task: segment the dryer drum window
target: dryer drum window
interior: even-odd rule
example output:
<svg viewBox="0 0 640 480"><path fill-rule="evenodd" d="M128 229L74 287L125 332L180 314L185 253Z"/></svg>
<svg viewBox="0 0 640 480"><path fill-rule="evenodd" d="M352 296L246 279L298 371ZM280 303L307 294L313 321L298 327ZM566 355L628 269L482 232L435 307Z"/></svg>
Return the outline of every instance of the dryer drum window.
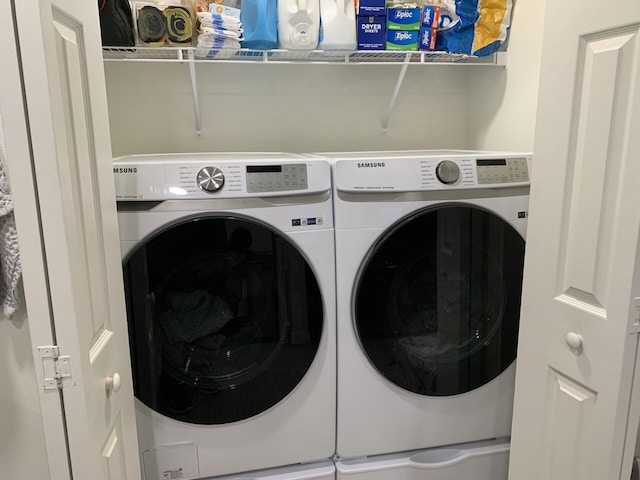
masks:
<svg viewBox="0 0 640 480"><path fill-rule="evenodd" d="M281 401L301 382L316 355L323 327L323 304L318 283L306 260L289 240L266 226L243 218L200 217L172 225L143 242L123 263L135 395L144 404L163 415L184 422L209 425L235 422L257 415Z"/></svg>
<svg viewBox="0 0 640 480"><path fill-rule="evenodd" d="M385 378L406 390L427 396L445 396L461 394L478 388L500 375L515 359L516 355L525 243L517 231L497 215L471 205L449 204L417 212L401 221L385 233L371 251L364 263L357 281L354 299L355 327L360 343L370 362Z"/></svg>

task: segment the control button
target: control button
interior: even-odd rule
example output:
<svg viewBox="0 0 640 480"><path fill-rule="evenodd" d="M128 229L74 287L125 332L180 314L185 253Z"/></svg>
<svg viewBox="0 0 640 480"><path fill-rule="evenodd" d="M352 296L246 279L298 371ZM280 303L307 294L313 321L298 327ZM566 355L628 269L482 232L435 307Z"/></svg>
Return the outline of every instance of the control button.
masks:
<svg viewBox="0 0 640 480"><path fill-rule="evenodd" d="M439 181L444 184L452 184L456 182L459 178L460 170L458 166L455 162L449 160L445 160L436 165L436 175Z"/></svg>
<svg viewBox="0 0 640 480"><path fill-rule="evenodd" d="M204 167L197 173L196 179L198 186L204 191L212 193L219 191L224 186L225 178L221 170L216 167Z"/></svg>

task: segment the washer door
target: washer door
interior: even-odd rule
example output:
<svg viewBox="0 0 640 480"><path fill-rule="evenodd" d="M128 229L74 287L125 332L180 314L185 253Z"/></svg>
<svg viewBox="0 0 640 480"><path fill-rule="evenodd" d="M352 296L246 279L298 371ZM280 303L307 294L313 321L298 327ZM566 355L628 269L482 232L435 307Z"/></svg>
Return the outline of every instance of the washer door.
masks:
<svg viewBox="0 0 640 480"><path fill-rule="evenodd" d="M480 387L498 376L514 361L516 354L525 242L514 228L496 215L471 205L451 204L420 211L393 226L376 244L365 261L356 284L354 303L355 328L362 347L372 364L385 378L406 390L424 395L441 396L461 394Z"/></svg>
<svg viewBox="0 0 640 480"><path fill-rule="evenodd" d="M123 262L135 396L147 406L167 417L194 424L223 424L242 420L263 412L281 401L301 382L316 355L323 327L323 304L318 283L305 258L288 239L265 225L244 218L200 217L172 225L142 242Z"/></svg>

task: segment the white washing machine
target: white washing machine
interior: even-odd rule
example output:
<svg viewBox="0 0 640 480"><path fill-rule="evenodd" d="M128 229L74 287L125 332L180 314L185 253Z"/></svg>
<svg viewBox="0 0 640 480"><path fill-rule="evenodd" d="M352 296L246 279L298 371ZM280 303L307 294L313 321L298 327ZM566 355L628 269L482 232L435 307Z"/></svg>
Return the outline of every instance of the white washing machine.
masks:
<svg viewBox="0 0 640 480"><path fill-rule="evenodd" d="M330 166L327 161L275 153L194 154L133 156L115 159L114 167L140 451L144 480L200 478L328 459L335 451L335 291L334 244Z"/></svg>
<svg viewBox="0 0 640 480"><path fill-rule="evenodd" d="M318 153L334 161L334 212L336 241L338 377L337 454L342 459L506 437L510 434L529 189L529 155L471 152L407 151L401 152Z"/></svg>
<svg viewBox="0 0 640 480"><path fill-rule="evenodd" d="M337 480L460 480L464 479L483 480L508 480L509 443L508 439L496 439L496 440L422 450L375 456L360 459L342 460L336 462Z"/></svg>

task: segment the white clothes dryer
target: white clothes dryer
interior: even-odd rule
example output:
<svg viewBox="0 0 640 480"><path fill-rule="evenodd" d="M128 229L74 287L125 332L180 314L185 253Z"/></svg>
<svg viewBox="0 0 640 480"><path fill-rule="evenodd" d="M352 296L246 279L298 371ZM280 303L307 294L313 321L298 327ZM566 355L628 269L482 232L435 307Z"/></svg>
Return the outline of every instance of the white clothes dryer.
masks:
<svg viewBox="0 0 640 480"><path fill-rule="evenodd" d="M330 167L328 162L279 153L205 153L197 154L128 156L114 160L114 168L140 452L145 480L200 478L328 459L335 451L335 291L334 244Z"/></svg>
<svg viewBox="0 0 640 480"><path fill-rule="evenodd" d="M337 454L341 459L426 448L510 436L511 421L529 189L529 155L465 152L400 151L394 152L318 153L333 160L338 322L338 383Z"/></svg>

